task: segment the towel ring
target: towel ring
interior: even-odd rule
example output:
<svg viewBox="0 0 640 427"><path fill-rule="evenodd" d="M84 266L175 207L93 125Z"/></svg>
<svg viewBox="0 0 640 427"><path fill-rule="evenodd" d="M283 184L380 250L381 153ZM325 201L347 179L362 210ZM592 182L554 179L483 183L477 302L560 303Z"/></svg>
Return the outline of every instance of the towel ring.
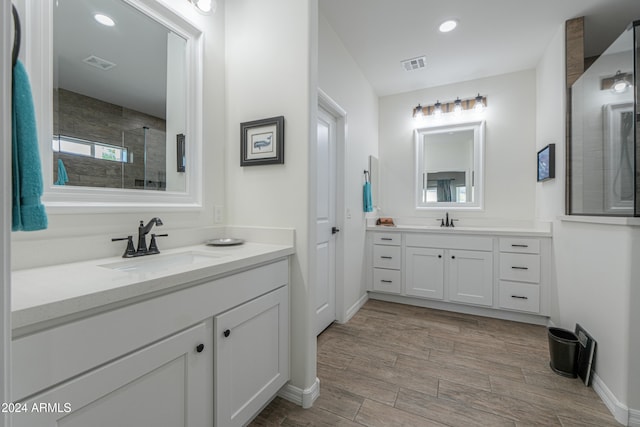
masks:
<svg viewBox="0 0 640 427"><path fill-rule="evenodd" d="M14 41L12 55L12 65L15 66L17 62L20 50L21 40L21 29L19 17L16 7L12 3L12 12L14 20Z"/></svg>

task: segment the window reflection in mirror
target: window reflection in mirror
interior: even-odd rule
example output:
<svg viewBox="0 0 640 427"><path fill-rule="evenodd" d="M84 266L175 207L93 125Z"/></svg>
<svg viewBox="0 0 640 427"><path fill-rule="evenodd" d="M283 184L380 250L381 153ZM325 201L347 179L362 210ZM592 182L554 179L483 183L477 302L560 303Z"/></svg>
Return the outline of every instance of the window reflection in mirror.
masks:
<svg viewBox="0 0 640 427"><path fill-rule="evenodd" d="M185 191L185 175L176 171L176 135L185 133L186 87L185 63L186 41L123 0L56 0L53 11L53 182L58 185L131 189ZM111 17L113 26L100 24L94 17L96 12Z"/></svg>
<svg viewBox="0 0 640 427"><path fill-rule="evenodd" d="M442 208L482 209L482 163L484 131L484 122L468 123L429 127L416 130L416 209Z"/></svg>

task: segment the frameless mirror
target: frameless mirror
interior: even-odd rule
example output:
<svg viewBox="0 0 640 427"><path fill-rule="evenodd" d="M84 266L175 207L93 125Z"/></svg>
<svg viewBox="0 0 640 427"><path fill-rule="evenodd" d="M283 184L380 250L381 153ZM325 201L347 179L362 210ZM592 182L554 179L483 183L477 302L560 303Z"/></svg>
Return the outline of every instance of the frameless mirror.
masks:
<svg viewBox="0 0 640 427"><path fill-rule="evenodd" d="M49 206L140 206L149 204L171 206L198 206L201 198L202 72L203 33L174 10L160 2L133 0L52 0L37 3L36 9L43 17L50 16L51 28L43 28L41 32L43 81L49 74L51 94L50 102L43 101L43 170L45 181L45 203ZM51 35L52 44L47 43L47 34Z"/></svg>
<svg viewBox="0 0 640 427"><path fill-rule="evenodd" d="M484 121L458 124L435 126L415 130L416 156L416 209L482 209L482 204L484 125Z"/></svg>

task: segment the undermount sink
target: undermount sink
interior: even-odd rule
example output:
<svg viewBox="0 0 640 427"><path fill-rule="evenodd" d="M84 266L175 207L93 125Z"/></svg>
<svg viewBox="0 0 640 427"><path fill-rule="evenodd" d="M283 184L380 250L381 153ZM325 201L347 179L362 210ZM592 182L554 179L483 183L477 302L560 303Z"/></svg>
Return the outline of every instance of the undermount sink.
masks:
<svg viewBox="0 0 640 427"><path fill-rule="evenodd" d="M101 267L125 272L136 272L143 273L163 271L168 269L193 265L209 262L213 260L227 256L226 254L221 254L191 251L187 251L171 254L149 255L124 261L100 265Z"/></svg>

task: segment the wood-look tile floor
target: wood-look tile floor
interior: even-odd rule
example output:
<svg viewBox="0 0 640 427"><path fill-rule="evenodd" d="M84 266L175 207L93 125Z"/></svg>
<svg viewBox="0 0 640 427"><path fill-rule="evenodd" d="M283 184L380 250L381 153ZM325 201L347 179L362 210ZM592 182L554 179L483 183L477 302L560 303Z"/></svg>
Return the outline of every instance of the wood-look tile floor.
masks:
<svg viewBox="0 0 640 427"><path fill-rule="evenodd" d="M320 395L311 409L304 409L278 397L262 411L250 425L255 426L573 426L619 426L593 389L585 386L580 380L561 377L550 370L546 327L384 302L371 299L346 325L333 324L318 337L317 374L320 380Z"/></svg>

